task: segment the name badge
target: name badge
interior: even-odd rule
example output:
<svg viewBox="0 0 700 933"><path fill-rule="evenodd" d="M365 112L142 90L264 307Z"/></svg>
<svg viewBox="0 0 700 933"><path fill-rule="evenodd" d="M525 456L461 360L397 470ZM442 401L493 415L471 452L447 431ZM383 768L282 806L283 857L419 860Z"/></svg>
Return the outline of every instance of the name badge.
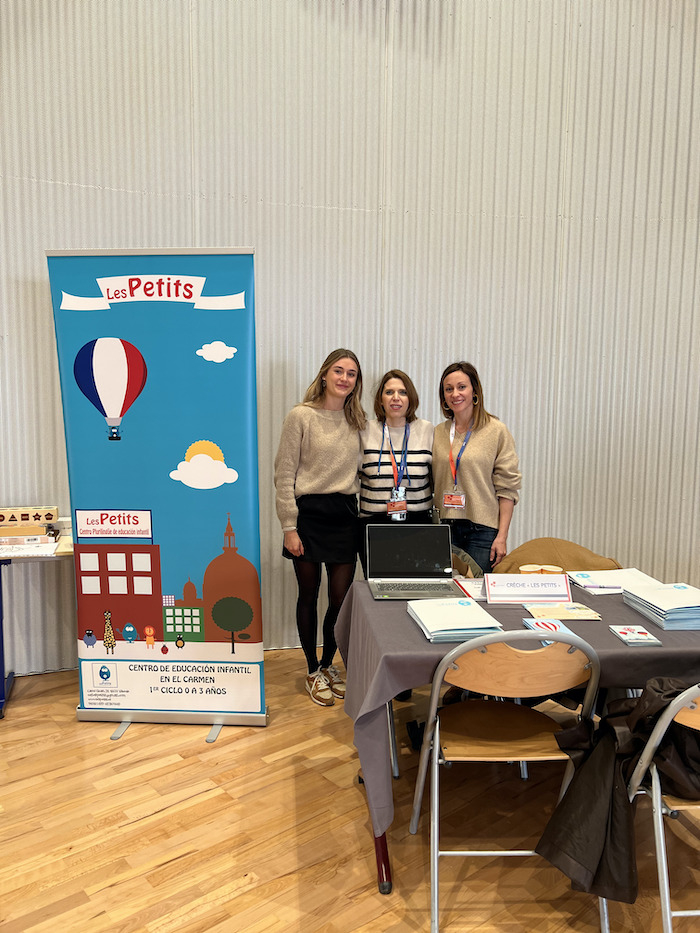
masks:
<svg viewBox="0 0 700 933"><path fill-rule="evenodd" d="M390 514L405 512L407 512L407 504L405 500L401 500L399 501L391 501L387 502L387 513Z"/></svg>
<svg viewBox="0 0 700 933"><path fill-rule="evenodd" d="M443 497L443 507L453 509L465 509L465 494L458 491L450 493L445 493Z"/></svg>

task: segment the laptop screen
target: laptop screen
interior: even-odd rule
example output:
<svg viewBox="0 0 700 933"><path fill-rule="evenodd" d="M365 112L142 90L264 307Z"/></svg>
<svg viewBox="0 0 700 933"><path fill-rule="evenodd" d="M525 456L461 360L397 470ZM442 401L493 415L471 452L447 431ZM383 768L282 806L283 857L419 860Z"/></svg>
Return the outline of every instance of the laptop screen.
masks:
<svg viewBox="0 0 700 933"><path fill-rule="evenodd" d="M451 556L451 537L449 525L386 523L367 526L367 579L385 578L390 579L430 578L443 579L452 577Z"/></svg>

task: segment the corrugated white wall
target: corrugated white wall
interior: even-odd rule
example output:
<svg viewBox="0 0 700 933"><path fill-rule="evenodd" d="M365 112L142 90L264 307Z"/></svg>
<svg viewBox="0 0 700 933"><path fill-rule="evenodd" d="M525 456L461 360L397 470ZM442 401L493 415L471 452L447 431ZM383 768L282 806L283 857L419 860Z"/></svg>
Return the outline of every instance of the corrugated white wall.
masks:
<svg viewBox="0 0 700 933"><path fill-rule="evenodd" d="M4 0L0 7L0 436L1 504L56 500L67 515L69 503L52 319L44 251L52 248L255 247L263 596L268 647L295 644L293 574L282 556L272 497L272 464L283 415L300 397L330 348L350 345L362 359L368 390L385 369L397 365L411 373L422 395L421 415L438 419L436 382L445 364L460 357L474 361L483 377L487 406L510 425L521 455L525 483L509 546L545 534L569 538L662 578L700 584L698 435L700 338L698 333L700 156L700 15L695 0L579 0L237 0L31 0ZM5 568L7 658L18 673L74 665L72 574L66 564Z"/></svg>

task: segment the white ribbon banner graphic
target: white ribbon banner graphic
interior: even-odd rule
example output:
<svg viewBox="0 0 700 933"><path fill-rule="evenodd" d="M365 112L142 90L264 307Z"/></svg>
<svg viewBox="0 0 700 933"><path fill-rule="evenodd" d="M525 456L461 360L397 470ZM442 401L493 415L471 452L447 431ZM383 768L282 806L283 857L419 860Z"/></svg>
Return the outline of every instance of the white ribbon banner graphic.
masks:
<svg viewBox="0 0 700 933"><path fill-rule="evenodd" d="M96 279L102 297L81 297L62 292L61 310L92 311L108 310L113 303L153 301L181 302L195 305L194 310L245 310L245 292L230 295L216 296L203 296L202 292L206 283L206 277L183 276L162 274L163 275L117 276Z"/></svg>

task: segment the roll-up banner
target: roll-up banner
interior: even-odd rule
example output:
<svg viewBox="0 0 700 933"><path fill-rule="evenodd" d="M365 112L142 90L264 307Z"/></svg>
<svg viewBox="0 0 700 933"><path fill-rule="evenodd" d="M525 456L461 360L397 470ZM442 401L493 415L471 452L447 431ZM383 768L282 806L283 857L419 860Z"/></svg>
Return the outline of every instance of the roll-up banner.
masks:
<svg viewBox="0 0 700 933"><path fill-rule="evenodd" d="M266 725L263 667L263 637L260 599L253 251L214 250L166 251L52 252L47 254L57 342L69 471L77 597L80 691L77 719L90 720Z"/></svg>

